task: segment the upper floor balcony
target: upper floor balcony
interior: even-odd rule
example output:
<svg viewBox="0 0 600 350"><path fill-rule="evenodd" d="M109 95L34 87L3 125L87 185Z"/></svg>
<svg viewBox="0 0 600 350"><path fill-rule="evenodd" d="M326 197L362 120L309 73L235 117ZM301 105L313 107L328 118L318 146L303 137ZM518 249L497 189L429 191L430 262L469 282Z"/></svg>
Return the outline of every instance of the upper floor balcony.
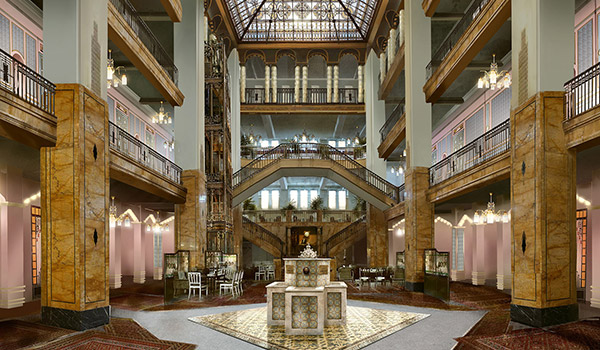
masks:
<svg viewBox="0 0 600 350"><path fill-rule="evenodd" d="M380 100L385 100L392 90L401 73L404 69L405 61L404 32L404 11L402 8L398 14L398 26L390 30L386 48L380 55L379 87L379 91L378 95Z"/></svg>
<svg viewBox="0 0 600 350"><path fill-rule="evenodd" d="M565 114L565 119L563 125L565 132L567 147L571 148L584 149L590 146L595 145L600 138L600 63L586 70L569 81L564 84L565 92L564 98Z"/></svg>
<svg viewBox="0 0 600 350"><path fill-rule="evenodd" d="M381 143L378 148L379 157L386 159L391 155L405 138L406 129L405 126L405 121L406 123L404 105L397 105L390 116L385 122L380 131L381 139Z"/></svg>
<svg viewBox="0 0 600 350"><path fill-rule="evenodd" d="M247 210L242 213L250 220L259 223L275 222L296 223L350 223L365 215L365 211L353 210L337 210L333 209L313 210L295 210L271 209L269 210Z"/></svg>

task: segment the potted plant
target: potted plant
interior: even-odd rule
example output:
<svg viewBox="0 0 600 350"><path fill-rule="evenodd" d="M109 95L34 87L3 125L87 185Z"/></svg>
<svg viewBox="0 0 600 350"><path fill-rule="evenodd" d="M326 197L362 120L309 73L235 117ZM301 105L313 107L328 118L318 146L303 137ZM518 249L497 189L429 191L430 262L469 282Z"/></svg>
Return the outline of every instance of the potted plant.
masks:
<svg viewBox="0 0 600 350"><path fill-rule="evenodd" d="M254 211L257 209L256 204L255 204L253 199L251 198L247 198L243 203L243 211Z"/></svg>
<svg viewBox="0 0 600 350"><path fill-rule="evenodd" d="M311 205L310 206L311 210L322 210L324 205L323 199L319 196L317 196L311 201Z"/></svg>
<svg viewBox="0 0 600 350"><path fill-rule="evenodd" d="M355 200L355 205L353 209L354 212L357 216L366 211L367 207L367 202L363 199L356 196L354 196Z"/></svg>

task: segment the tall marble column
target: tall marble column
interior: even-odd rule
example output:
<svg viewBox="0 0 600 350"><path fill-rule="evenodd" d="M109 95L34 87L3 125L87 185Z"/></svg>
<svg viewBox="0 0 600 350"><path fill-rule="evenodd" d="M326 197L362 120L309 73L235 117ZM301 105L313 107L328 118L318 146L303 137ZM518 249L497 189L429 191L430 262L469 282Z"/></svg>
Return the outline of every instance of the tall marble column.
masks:
<svg viewBox="0 0 600 350"><path fill-rule="evenodd" d="M145 259L145 243L145 231L142 227L142 223L132 223L132 228L129 230L132 231L133 237L133 258L134 256L133 267L134 269L133 282L139 284L145 284L146 275L145 266L146 268Z"/></svg>
<svg viewBox="0 0 600 350"><path fill-rule="evenodd" d="M333 103L339 103L339 67L340 66L336 65L333 68L333 89L332 93L333 95L332 99Z"/></svg>
<svg viewBox="0 0 600 350"><path fill-rule="evenodd" d="M301 84L300 81L301 79L300 74L300 70L301 72L300 66L296 65L294 70L295 72L294 91L294 95L295 103L299 103L301 99L300 92L300 88Z"/></svg>
<svg viewBox="0 0 600 350"><path fill-rule="evenodd" d="M241 75L240 78L240 102L245 104L246 100L246 92L245 94L246 86L246 69L245 65L241 65L240 68Z"/></svg>
<svg viewBox="0 0 600 350"><path fill-rule="evenodd" d="M574 57L573 16L564 15L574 13L573 1L549 0L523 0L512 2L512 55L514 82L512 86L511 141L512 270L513 274L511 310L511 320L538 327L542 327L578 320L578 306L576 297L575 174L575 153L567 149L562 124L564 119L563 84L572 78Z"/></svg>
<svg viewBox="0 0 600 350"><path fill-rule="evenodd" d="M231 143L233 146L231 150L231 159L232 171L235 172L241 168L241 150L239 146L241 143L241 100L244 96L246 80L246 71L245 66L239 66L239 52L234 47L227 58L227 71L229 75L230 96L230 111ZM237 84L244 82L244 89L238 89Z"/></svg>
<svg viewBox="0 0 600 350"><path fill-rule="evenodd" d="M57 142L55 147L42 148L40 152L41 168L42 246L43 255L42 264L42 322L59 327L81 330L97 327L109 322L109 226L106 220L109 201L109 172L108 111L106 101L107 0L64 0L47 7L44 12L44 72L50 80L57 84L55 99L57 123Z"/></svg>
<svg viewBox="0 0 600 350"><path fill-rule="evenodd" d="M357 73L358 77L358 103L363 103L364 101L364 77L363 66L359 64Z"/></svg>
<svg viewBox="0 0 600 350"><path fill-rule="evenodd" d="M276 103L277 101L277 66L275 65L274 64L271 68L272 91L272 95L271 102Z"/></svg>
<svg viewBox="0 0 600 350"><path fill-rule="evenodd" d="M406 139L407 165L405 181L406 190L405 209L406 226L405 233L406 275L406 288L413 291L422 291L424 286L424 250L434 248L433 204L428 201L426 194L429 187L429 167L431 163L431 106L425 102L422 90L426 80L423 64L429 61L431 56L431 31L430 18L426 17L421 7L414 2L410 1L405 3L405 11L407 12L406 39L405 89L406 93Z"/></svg>
<svg viewBox="0 0 600 350"><path fill-rule="evenodd" d="M183 184L187 189L186 202L175 206L175 250L190 250L190 267L204 267L204 252L206 245L206 219L201 219L206 212L206 183L204 159L205 148L204 115L204 39L208 35L205 31L205 22L203 2L192 0L182 0L183 13L182 21L174 24L174 61L179 70L179 81L178 86L185 96L185 103L175 111L174 126L176 138L175 147L175 161L183 170L181 177Z"/></svg>
<svg viewBox="0 0 600 350"><path fill-rule="evenodd" d="M270 83L271 79L270 76L271 71L270 66L266 65L265 66L265 88L264 86L265 94L265 102L267 103L271 102L271 92Z"/></svg>
<svg viewBox="0 0 600 350"><path fill-rule="evenodd" d="M331 103L332 101L332 67L328 65L327 68L326 73L327 73L326 77L327 83L327 103Z"/></svg>
<svg viewBox="0 0 600 350"><path fill-rule="evenodd" d="M588 221L587 230L588 248L591 244L591 257L592 261L587 263L593 268L590 272L588 269L588 275L591 274L591 281L592 283L590 287L591 292L590 305L595 308L600 308L600 252L600 240L600 236L596 233L590 234L590 227L595 223L600 222L600 209L588 209ZM600 172L595 172L592 177L591 186L591 197L590 201L595 205L600 202Z"/></svg>
<svg viewBox="0 0 600 350"><path fill-rule="evenodd" d="M302 70L302 103L307 103L308 101L308 67L303 65Z"/></svg>
<svg viewBox="0 0 600 350"><path fill-rule="evenodd" d="M121 243L121 226L110 227L110 242L109 261L110 266L109 279L110 289L116 289L121 288L122 284L122 274Z"/></svg>
<svg viewBox="0 0 600 350"><path fill-rule="evenodd" d="M388 266L388 249L389 243L387 223L384 212L372 205L368 204L367 213L367 251L368 267L383 267Z"/></svg>

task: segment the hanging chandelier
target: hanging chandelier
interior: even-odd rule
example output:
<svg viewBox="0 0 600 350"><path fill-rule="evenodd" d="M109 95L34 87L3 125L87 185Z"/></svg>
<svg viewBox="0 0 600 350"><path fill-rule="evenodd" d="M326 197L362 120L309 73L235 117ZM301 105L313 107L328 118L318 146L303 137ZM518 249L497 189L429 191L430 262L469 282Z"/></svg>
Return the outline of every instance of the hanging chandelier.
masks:
<svg viewBox="0 0 600 350"><path fill-rule="evenodd" d="M154 222L150 223L147 223L146 227L146 231L148 232L152 232L156 234L159 234L165 232L169 232L170 228L169 227L169 222L173 220L175 218L173 217L169 218L165 220L162 223L160 220L160 214L157 210L156 217L151 219ZM149 216L145 221L147 221L151 217Z"/></svg>
<svg viewBox="0 0 600 350"><path fill-rule="evenodd" d="M109 224L111 228L114 228L116 226L117 216L117 208L114 203L114 201L115 197L113 196L111 197L112 201L111 204L109 207Z"/></svg>
<svg viewBox="0 0 600 350"><path fill-rule="evenodd" d="M120 83L120 85L127 86L128 82L128 78L127 77L125 68L122 66L115 67L114 61L112 58L112 52L109 48L108 52L107 65L107 88L109 89L112 87L118 87Z"/></svg>
<svg viewBox="0 0 600 350"><path fill-rule="evenodd" d="M251 131L249 135L247 137L251 144L254 145L259 145L262 140L262 136L258 135L254 135L252 131Z"/></svg>
<svg viewBox="0 0 600 350"><path fill-rule="evenodd" d="M502 71L498 72L498 65L495 59L495 54L493 54L493 60L490 66L490 71L483 71L483 76L479 78L477 86L480 88L488 88L492 90L504 88L509 88L512 82L510 73L507 71Z"/></svg>
<svg viewBox="0 0 600 350"><path fill-rule="evenodd" d="M294 136L294 142L305 143L317 143L317 140L314 134L312 134L309 136L306 132L306 130L303 130L302 134Z"/></svg>
<svg viewBox="0 0 600 350"><path fill-rule="evenodd" d="M159 113L155 116L152 117L152 123L159 124L172 124L172 118L169 114L169 112L165 112L164 106L163 105L163 101L160 101L161 105L159 109Z"/></svg>
<svg viewBox="0 0 600 350"><path fill-rule="evenodd" d="M493 201L493 195L494 194L490 193L490 200L487 205L487 210L476 210L473 219L473 224L489 224L502 222L503 223L509 223L509 214L506 210L495 211L495 204Z"/></svg>
<svg viewBox="0 0 600 350"><path fill-rule="evenodd" d="M171 141L167 141L165 140L163 144L164 148L172 152L174 149L174 140L172 139Z"/></svg>
<svg viewBox="0 0 600 350"><path fill-rule="evenodd" d="M397 167L392 166L390 172L394 175L399 176L403 174L404 174L404 170L402 166L401 165L395 166Z"/></svg>

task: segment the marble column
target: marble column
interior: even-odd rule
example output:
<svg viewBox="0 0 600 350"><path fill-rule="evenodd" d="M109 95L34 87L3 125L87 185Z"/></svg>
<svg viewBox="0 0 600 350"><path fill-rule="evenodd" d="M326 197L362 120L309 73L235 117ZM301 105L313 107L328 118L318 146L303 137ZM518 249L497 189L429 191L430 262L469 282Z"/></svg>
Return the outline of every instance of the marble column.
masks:
<svg viewBox="0 0 600 350"><path fill-rule="evenodd" d="M573 18L564 14L574 14L574 2L555 0L523 0L512 2L512 55L514 82L512 89L511 135L512 279L511 320L533 326L542 327L578 320L578 306L576 296L575 177L575 153L567 149L562 124L564 118L563 83L572 78L574 55Z"/></svg>
<svg viewBox="0 0 600 350"><path fill-rule="evenodd" d="M270 75L271 71L270 66L266 65L265 66L265 88L264 86L265 94L265 103L267 103L271 102L271 93L270 82L271 80Z"/></svg>
<svg viewBox="0 0 600 350"><path fill-rule="evenodd" d="M399 42L401 46L404 42L404 34L405 36L404 29L405 24L404 21L405 21L404 16L404 10L400 10L398 14L399 19L398 30L398 35L400 38Z"/></svg>
<svg viewBox="0 0 600 350"><path fill-rule="evenodd" d="M115 289L121 288L122 284L122 274L121 243L121 226L110 227L110 238L109 267L110 265L109 280L110 288Z"/></svg>
<svg viewBox="0 0 600 350"><path fill-rule="evenodd" d="M336 65L333 68L333 88L332 95L333 93L332 99L333 103L339 103L339 67L340 66Z"/></svg>
<svg viewBox="0 0 600 350"><path fill-rule="evenodd" d="M43 12L44 32L44 70L46 77L57 84L55 99L57 123L57 141L55 147L42 148L40 152L42 227L42 283L41 314L42 322L50 325L79 330L89 329L108 323L109 319L109 235L107 217L109 198L108 108L105 100L106 93L107 15L107 0L64 0L47 7Z"/></svg>
<svg viewBox="0 0 600 350"><path fill-rule="evenodd" d="M237 256L238 267L242 269L243 255L243 222L242 218L243 212L243 208L241 204L233 208L233 231L234 239L233 237L234 247L234 252Z"/></svg>
<svg viewBox="0 0 600 350"><path fill-rule="evenodd" d="M326 69L327 76L326 74L327 86L327 103L331 103L332 101L332 68L331 66L327 66L327 71Z"/></svg>
<svg viewBox="0 0 600 350"><path fill-rule="evenodd" d="M393 28L392 28L389 33L388 50L388 70L394 60L396 51L396 40L397 30Z"/></svg>
<svg viewBox="0 0 600 350"><path fill-rule="evenodd" d="M301 81L300 72L301 71L300 66L296 65L294 70L295 74L294 89L294 95L295 103L299 103L301 99L300 92Z"/></svg>
<svg viewBox="0 0 600 350"><path fill-rule="evenodd" d="M430 18L426 17L421 7L414 2L405 2L405 9L408 13L406 27L406 63L405 67L406 115L406 138L407 166L405 178L406 193L405 206L406 227L405 231L406 273L406 288L413 291L422 291L424 286L424 250L434 248L434 239L433 204L428 201L426 194L429 187L429 167L431 163L431 106L424 101L422 89L426 80L423 62L429 62L431 55L431 29Z"/></svg>
<svg viewBox="0 0 600 350"><path fill-rule="evenodd" d="M492 223L494 224L477 225L473 225L473 246L472 283L474 285L485 285L487 280L495 279L497 274L497 248L496 237L499 225L502 224Z"/></svg>
<svg viewBox="0 0 600 350"><path fill-rule="evenodd" d="M590 288L591 292L590 305L595 308L600 308L600 232L593 232L591 229L593 225L597 226L600 221L600 208L595 207L597 209L588 208L587 238L588 252L591 252L591 264L588 260L587 268L588 277L591 273L591 284ZM592 177L591 186L591 196L590 200L593 205L600 203L600 172L595 172ZM590 272L590 266L592 267Z"/></svg>
<svg viewBox="0 0 600 350"><path fill-rule="evenodd" d="M387 228L387 222L384 213L379 209L368 203L367 212L367 251L368 267L384 267L388 266L388 248L389 244Z"/></svg>
<svg viewBox="0 0 600 350"><path fill-rule="evenodd" d="M302 70L302 103L307 103L308 101L308 67L303 65Z"/></svg>
<svg viewBox="0 0 600 350"><path fill-rule="evenodd" d="M497 271L496 278L497 283L496 285L498 290L511 289L511 262L510 258L511 252L511 240L510 223L499 223L496 236L497 258Z"/></svg>
<svg viewBox="0 0 600 350"><path fill-rule="evenodd" d="M386 61L387 55L386 51L384 50L379 56L379 85L384 80L386 75L387 69Z"/></svg>
<svg viewBox="0 0 600 350"><path fill-rule="evenodd" d="M174 126L176 138L175 149L175 161L183 170L181 177L183 185L187 189L186 203L175 205L175 250L190 250L190 267L204 267L204 252L206 245L206 185L204 153L205 153L204 106L204 38L208 36L205 30L204 3L193 0L182 0L183 14L182 21L174 24L174 61L179 70L179 81L178 86L185 96L185 103L180 107L176 107L176 115L174 119ZM176 116L181 115L182 119Z"/></svg>
<svg viewBox="0 0 600 350"><path fill-rule="evenodd" d="M274 64L271 68L272 91L271 98L271 102L276 103L277 101L277 66L275 65Z"/></svg>
<svg viewBox="0 0 600 350"><path fill-rule="evenodd" d="M133 282L139 284L145 284L146 275L145 266L146 268L145 259L145 231L143 228L141 223L132 223L132 227L128 230L133 233L133 255L134 259L133 264L134 271L133 278Z"/></svg>
<svg viewBox="0 0 600 350"><path fill-rule="evenodd" d="M245 94L246 86L246 69L245 65L241 65L240 68L241 75L240 80L240 102L245 104L246 100L246 92Z"/></svg>
<svg viewBox="0 0 600 350"><path fill-rule="evenodd" d="M231 163L233 172L235 172L241 168L241 149L238 145L241 145L241 137L242 133L241 128L241 98L246 94L240 93L246 90L238 88L238 84L244 83L245 88L246 80L245 66L239 66L239 54L238 50L234 48L231 51L227 59L227 71L229 75L229 82L230 92L229 96L230 100L230 117L231 139L231 144L234 145L231 149Z"/></svg>
<svg viewBox="0 0 600 350"><path fill-rule="evenodd" d="M363 103L364 101L364 77L363 66L359 64L358 69L358 103Z"/></svg>

